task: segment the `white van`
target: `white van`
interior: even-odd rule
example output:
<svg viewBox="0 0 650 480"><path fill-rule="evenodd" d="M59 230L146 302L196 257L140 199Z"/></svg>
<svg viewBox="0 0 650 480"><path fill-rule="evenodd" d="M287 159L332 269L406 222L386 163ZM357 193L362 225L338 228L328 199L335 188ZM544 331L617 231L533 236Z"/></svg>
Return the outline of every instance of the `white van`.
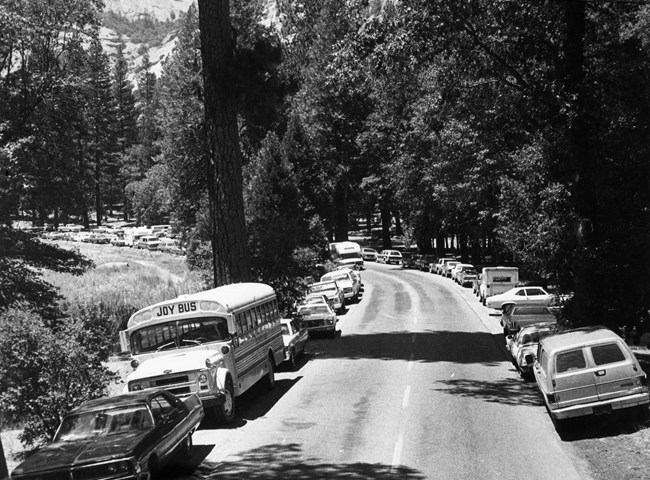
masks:
<svg viewBox="0 0 650 480"><path fill-rule="evenodd" d="M535 378L551 416L555 421L577 416L607 414L614 410L650 404L650 399L646 375L641 368L638 361L626 343L614 332L604 327L588 327L567 331L544 338L540 341L533 370Z"/></svg>
<svg viewBox="0 0 650 480"><path fill-rule="evenodd" d="M482 272L479 290L479 296L482 304L485 305L487 297L503 293L515 287L519 282L518 267L509 267L499 266L497 267L483 267Z"/></svg>

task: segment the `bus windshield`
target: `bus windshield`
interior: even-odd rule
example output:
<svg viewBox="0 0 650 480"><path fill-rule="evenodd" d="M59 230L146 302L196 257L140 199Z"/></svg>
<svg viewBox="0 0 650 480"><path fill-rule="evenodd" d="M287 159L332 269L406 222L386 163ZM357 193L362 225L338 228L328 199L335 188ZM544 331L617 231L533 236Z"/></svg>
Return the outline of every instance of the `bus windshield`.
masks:
<svg viewBox="0 0 650 480"><path fill-rule="evenodd" d="M222 317L201 317L180 320L149 326L136 331L131 336L132 353L136 354L196 346L208 342L223 341L229 339L228 327L226 319Z"/></svg>

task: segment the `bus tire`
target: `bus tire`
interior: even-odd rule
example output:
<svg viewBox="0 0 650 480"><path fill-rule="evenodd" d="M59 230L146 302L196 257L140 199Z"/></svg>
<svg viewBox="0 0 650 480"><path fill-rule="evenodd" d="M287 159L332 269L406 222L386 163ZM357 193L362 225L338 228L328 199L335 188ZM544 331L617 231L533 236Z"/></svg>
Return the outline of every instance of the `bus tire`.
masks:
<svg viewBox="0 0 650 480"><path fill-rule="evenodd" d="M225 400L223 404L219 405L214 408L215 417L219 423L227 425L233 422L235 417L235 400L234 389L231 377L229 375L226 379L225 388Z"/></svg>
<svg viewBox="0 0 650 480"><path fill-rule="evenodd" d="M267 374L265 376L264 381L267 389L272 390L275 386L275 367L273 358L271 354L269 354L268 359L269 366Z"/></svg>

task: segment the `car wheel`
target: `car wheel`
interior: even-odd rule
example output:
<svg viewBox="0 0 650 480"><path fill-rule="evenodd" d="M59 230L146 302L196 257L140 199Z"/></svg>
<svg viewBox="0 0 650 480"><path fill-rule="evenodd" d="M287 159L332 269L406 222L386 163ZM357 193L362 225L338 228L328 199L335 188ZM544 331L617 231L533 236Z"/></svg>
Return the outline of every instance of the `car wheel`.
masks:
<svg viewBox="0 0 650 480"><path fill-rule="evenodd" d="M264 380L265 382L266 387L268 390L272 390L275 386L275 367L273 359L271 355L269 355L268 360L269 364L269 368Z"/></svg>
<svg viewBox="0 0 650 480"><path fill-rule="evenodd" d="M226 380L225 391L225 398L224 403L216 407L215 408L215 415L219 423L225 424L229 424L233 422L235 417L235 400L234 389L231 377L229 375Z"/></svg>
<svg viewBox="0 0 650 480"><path fill-rule="evenodd" d="M297 366L296 358L296 354L295 349L292 348L290 351L289 358L289 364L292 370L295 370Z"/></svg>

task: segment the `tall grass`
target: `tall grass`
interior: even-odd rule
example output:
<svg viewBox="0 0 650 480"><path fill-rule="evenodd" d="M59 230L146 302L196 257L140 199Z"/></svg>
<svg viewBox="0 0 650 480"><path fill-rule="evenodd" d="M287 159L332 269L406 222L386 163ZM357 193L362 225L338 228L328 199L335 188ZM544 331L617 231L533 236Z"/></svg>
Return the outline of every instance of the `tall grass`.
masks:
<svg viewBox="0 0 650 480"><path fill-rule="evenodd" d="M182 259L160 254L154 256L149 252L138 252L127 250L122 252L98 251L91 250L82 252L94 261L97 267L80 276L46 271L43 274L44 279L57 287L63 298L60 304L61 310L71 315L82 313L86 316L100 316L93 321L107 326L112 337L111 342L115 346L118 331L125 328L129 317L137 310L158 302L175 298L181 294L194 293L208 288L198 275L189 272Z"/></svg>

